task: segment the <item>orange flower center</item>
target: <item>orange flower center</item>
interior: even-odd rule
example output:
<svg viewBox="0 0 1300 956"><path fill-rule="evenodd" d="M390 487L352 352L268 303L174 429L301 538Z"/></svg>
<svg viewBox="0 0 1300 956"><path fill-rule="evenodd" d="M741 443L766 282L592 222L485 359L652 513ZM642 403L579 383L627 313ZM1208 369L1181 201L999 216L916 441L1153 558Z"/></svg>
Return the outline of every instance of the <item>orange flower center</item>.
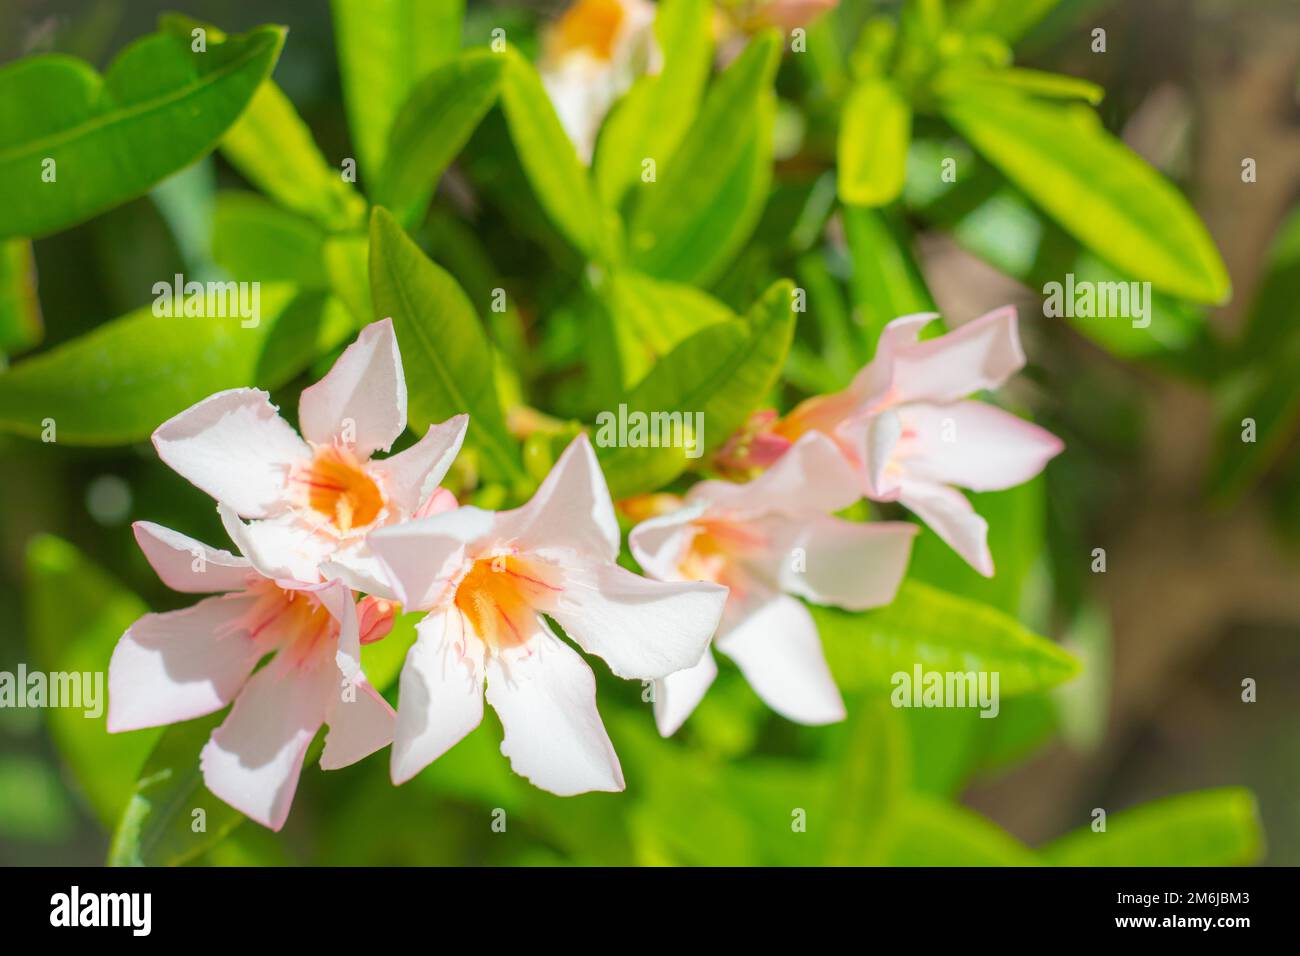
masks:
<svg viewBox="0 0 1300 956"><path fill-rule="evenodd" d="M328 520L340 531L346 533L354 528L367 526L378 517L384 505L384 498L378 486L366 472L362 464L352 452L334 445L318 448L311 464L297 474L296 480L303 490L307 506Z"/></svg>
<svg viewBox="0 0 1300 956"><path fill-rule="evenodd" d="M566 11L552 28L551 37L555 53L560 55L578 50L585 50L598 59L608 61L612 59L614 48L625 14L621 3L617 0L577 0Z"/></svg>
<svg viewBox="0 0 1300 956"><path fill-rule="evenodd" d="M290 653L299 663L310 657L323 641L338 637L337 623L323 604L310 593L283 589L268 581L256 581L248 589L258 594L258 598L247 618L248 634L267 650L278 649L283 653Z"/></svg>
<svg viewBox="0 0 1300 956"><path fill-rule="evenodd" d="M702 580L734 587L739 586L741 571L740 562L746 552L761 546L763 540L757 534L732 521L705 518L694 521L695 534L685 554L679 563L679 570L683 576L691 580Z"/></svg>
<svg viewBox="0 0 1300 956"><path fill-rule="evenodd" d="M547 604L560 589L553 581L554 576L547 567L512 555L500 555L476 560L468 573L461 579L455 594L454 603L474 632L492 650L519 646L527 642L537 628L536 616L540 605Z"/></svg>

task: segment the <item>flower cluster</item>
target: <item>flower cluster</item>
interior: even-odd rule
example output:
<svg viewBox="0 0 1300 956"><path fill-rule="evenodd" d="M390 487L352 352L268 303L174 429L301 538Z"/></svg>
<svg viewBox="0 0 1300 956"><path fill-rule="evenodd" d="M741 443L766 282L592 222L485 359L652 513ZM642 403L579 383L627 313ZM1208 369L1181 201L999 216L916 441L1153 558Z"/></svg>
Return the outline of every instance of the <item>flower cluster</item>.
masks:
<svg viewBox="0 0 1300 956"><path fill-rule="evenodd" d="M595 704L595 677L584 659L552 630L550 622L619 677L655 682L654 712L661 734L673 734L707 691L717 669L709 644L733 660L765 702L791 720L817 725L842 719L844 710L805 601L861 610L890 603L905 572L915 524L849 521L835 515L862 497L903 502L980 570L992 574L983 523L953 486L1004 488L1032 477L1061 446L1052 435L967 395L999 384L1024 363L1013 310L1002 310L934 340L917 340L929 316L899 318L884 331L876 357L843 393L811 399L780 420L772 412L727 452L737 458L756 448L751 481L701 480L685 493L624 502L640 518L627 541L645 576L619 566L620 531L605 479L586 435L574 439L526 505L500 513L460 504L442 484L470 425L464 414L432 427L404 452L383 456L407 429L405 376L391 320L368 325L322 380L302 392L296 432L259 389L219 392L162 424L153 436L161 460L213 498L238 555L145 521L135 524L136 540L163 582L179 592L212 594L185 610L143 616L119 640L109 668L109 730L118 731L175 723L232 707L203 750L200 767L211 792L269 828L283 826L311 741L327 725L321 767L342 768L389 745L393 783L410 779L480 724L486 699L504 725L503 755L534 785L561 795L624 789L621 767ZM400 677L397 711L367 682L360 648L387 635L399 607L422 615Z"/></svg>

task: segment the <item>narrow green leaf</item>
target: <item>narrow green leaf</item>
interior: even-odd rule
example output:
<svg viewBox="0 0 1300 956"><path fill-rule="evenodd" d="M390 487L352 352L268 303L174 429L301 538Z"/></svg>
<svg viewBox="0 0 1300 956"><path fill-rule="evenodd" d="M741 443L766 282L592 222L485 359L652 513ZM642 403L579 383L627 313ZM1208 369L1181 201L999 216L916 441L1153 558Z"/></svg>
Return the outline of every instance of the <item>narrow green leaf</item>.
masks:
<svg viewBox="0 0 1300 956"><path fill-rule="evenodd" d="M102 77L83 61L58 54L23 59L0 70L0 207L6 211L0 222L0 237L43 236L80 222L134 197L210 151L243 111L278 59L284 29L270 26L228 37L209 34L205 52L194 52L190 35L162 32L143 37L123 51Z"/></svg>
<svg viewBox="0 0 1300 956"><path fill-rule="evenodd" d="M95 445L123 444L145 439L162 421L219 390L256 384L272 388L283 382L255 380L255 370L268 332L295 295L293 286L269 283L260 287L260 320L256 327L242 328L240 316L216 317L217 303L210 298L204 306L209 317L155 316L149 305L100 326L85 335L16 364L0 376L0 430L39 438L50 421L60 443Z"/></svg>
<svg viewBox="0 0 1300 956"><path fill-rule="evenodd" d="M214 261L239 281L292 282L304 289L325 289L329 283L323 260L324 235L319 227L308 219L274 204L252 192L227 191L218 193L213 221L212 253Z"/></svg>
<svg viewBox="0 0 1300 956"><path fill-rule="evenodd" d="M1050 98L1082 100L1095 106L1104 98L1104 89L1095 83L1068 75L1023 68L993 69L981 66L961 65L945 69L933 80L933 90L941 96L960 95L964 88L977 85L984 85L1003 90Z"/></svg>
<svg viewBox="0 0 1300 956"><path fill-rule="evenodd" d="M37 344L43 335L43 324L37 289L37 272L30 240L20 239L0 240L0 355L22 351Z"/></svg>
<svg viewBox="0 0 1300 956"><path fill-rule="evenodd" d="M909 237L886 212L859 207L844 207L842 215L848 245L854 268L850 283L857 326L867 355L873 354L881 331L892 319L905 315L933 310L934 304L909 245Z"/></svg>
<svg viewBox="0 0 1300 956"><path fill-rule="evenodd" d="M691 286L656 280L628 271L621 271L612 276L604 291L615 333L624 387L633 387L665 355L687 337L714 323L732 320L736 317L725 305Z"/></svg>
<svg viewBox="0 0 1300 956"><path fill-rule="evenodd" d="M968 33L991 33L1013 44L1055 9L1062 0L969 0L954 12L954 26Z"/></svg>
<svg viewBox="0 0 1300 956"><path fill-rule="evenodd" d="M771 86L781 50L779 36L771 31L758 35L709 90L698 116L672 157L656 164L656 182L641 183L629 229L630 258L635 267L652 276L693 282L708 271L700 266L701 258L712 269L716 268L717 229L729 227L736 214L734 209L737 183L749 194L762 166L770 176L771 125L774 115ZM714 235L703 237L700 230L713 226ZM734 255L735 241L726 252Z"/></svg>
<svg viewBox="0 0 1300 956"><path fill-rule="evenodd" d="M1048 863L1063 866L1222 866L1245 865L1257 862L1263 853L1263 835L1254 794L1243 788L1229 787L1177 795L1108 815L1105 831L1097 832L1085 825L1042 849Z"/></svg>
<svg viewBox="0 0 1300 956"><path fill-rule="evenodd" d="M387 0L379 4L369 0L330 0L348 120L363 177L377 178L386 163L390 131L404 101L417 81L460 48L464 0Z"/></svg>
<svg viewBox="0 0 1300 956"><path fill-rule="evenodd" d="M324 228L332 230L358 225L364 220L365 200L343 179L342 168L330 165L318 148L310 131L288 98L273 81L267 80L261 86L241 118L227 133L221 143L221 152L246 179L284 207L311 219Z"/></svg>
<svg viewBox="0 0 1300 956"><path fill-rule="evenodd" d="M942 114L982 155L1079 240L1117 268L1169 292L1198 301L1218 303L1229 297L1230 285L1226 269L1208 233L1186 200L1168 181L1104 129L1087 108L1045 104L1012 92L980 86L963 89L939 101Z"/></svg>
<svg viewBox="0 0 1300 956"><path fill-rule="evenodd" d="M439 65L416 84L398 113L391 129L386 162L374 192L374 203L390 207L402 222L413 223L421 219L441 174L463 147L478 124L496 99L505 62L504 57L486 50L476 50L463 53Z"/></svg>
<svg viewBox="0 0 1300 956"><path fill-rule="evenodd" d="M520 162L538 200L551 221L568 242L588 258L601 259L608 250L604 235L607 228L606 213L599 203L585 168L558 118L534 65L511 47L503 54L507 59L501 87L501 103Z"/></svg>
<svg viewBox="0 0 1300 956"><path fill-rule="evenodd" d="M838 189L841 200L850 205L871 207L885 205L897 198L903 188L911 126L911 112L909 104L889 80L878 77L867 77L854 85L844 103L838 140Z"/></svg>
<svg viewBox="0 0 1300 956"><path fill-rule="evenodd" d="M990 821L963 807L915 793L887 824L889 845L880 862L887 866L977 866L981 867L1038 865L1039 861L1031 851Z"/></svg>
<svg viewBox="0 0 1300 956"><path fill-rule="evenodd" d="M827 659L840 687L848 691L869 688L893 690L892 676L901 671L911 678L917 665L925 672L998 672L1000 696L1009 696L1054 686L1074 677L1079 671L1078 661L1049 640L1031 632L1013 618L993 608L945 592L914 580L905 580L893 604L879 609L856 613L828 607L810 606L825 648Z"/></svg>
<svg viewBox="0 0 1300 956"><path fill-rule="evenodd" d="M379 206L372 212L370 262L373 301L376 318L392 317L408 376L410 425L418 431L460 413L469 413L471 424L466 440L483 454L485 468L498 478L526 482L517 445L507 432L492 376L493 350L475 310L453 278L429 260L386 210Z"/></svg>
<svg viewBox="0 0 1300 956"><path fill-rule="evenodd" d="M70 544L54 536L40 535L29 541L26 558L27 631L34 660L29 667L50 673L76 673L98 684L98 715L88 717L91 703L83 697L95 686L84 684L82 707L50 707L45 712L52 738L97 818L110 826L126 804L136 774L160 733L152 729L109 735L106 730L107 698L107 669L114 645L127 628L148 610L143 603Z"/></svg>
<svg viewBox="0 0 1300 956"><path fill-rule="evenodd" d="M651 158L660 163L672 155L696 115L711 66L713 43L710 22L714 12L710 0L666 0L659 4L655 20L655 32L664 60L660 73L641 77L615 106L599 134L592 170L600 196L608 208L618 208L627 190L642 176L644 159Z"/></svg>
<svg viewBox="0 0 1300 956"><path fill-rule="evenodd" d="M827 821L826 866L866 865L878 861L895 814L907 799L910 757L906 730L899 712L883 699L870 699L858 703L839 762L828 805L837 810Z"/></svg>
<svg viewBox="0 0 1300 956"><path fill-rule="evenodd" d="M696 414L703 414L703 435L694 435L696 456L720 446L764 399L778 378L790 346L796 317L792 305L793 284L783 280L768 288L743 321L714 322L680 343L652 369L627 398L628 413L680 413L685 423L694 423ZM689 447L617 447L616 434L603 436L597 428L597 441L605 474L615 499L658 489L684 471L692 462ZM619 410L608 410L615 420L615 426Z"/></svg>

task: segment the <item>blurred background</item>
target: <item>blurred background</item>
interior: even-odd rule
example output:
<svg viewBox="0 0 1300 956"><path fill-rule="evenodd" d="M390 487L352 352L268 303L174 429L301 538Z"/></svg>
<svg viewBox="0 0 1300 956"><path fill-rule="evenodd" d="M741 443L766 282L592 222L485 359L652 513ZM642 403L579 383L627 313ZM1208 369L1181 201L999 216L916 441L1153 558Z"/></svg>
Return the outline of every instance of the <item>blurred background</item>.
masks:
<svg viewBox="0 0 1300 956"><path fill-rule="evenodd" d="M1007 190L904 197L912 250L940 312L963 321L1009 301L1019 306L1031 366L1012 391L1068 448L1031 492L1045 502L1042 557L1028 575L1019 612L1078 652L1090 668L1085 687L1068 700L1016 699L980 759L949 780L951 732L929 714L906 715L917 787L947 791L1021 841L1036 847L1088 823L1092 808L1122 808L1187 790L1239 784L1255 792L1266 836L1263 863L1300 866L1300 395L1297 340L1254 336L1252 326L1300 326L1300 5L1292 0L1066 0L1015 45L1016 63L1092 80L1107 91L1098 109L1105 125L1182 188L1206 223L1232 275L1233 298L1179 340L1135 351L1042 315L1041 275L1059 231ZM691 833L661 828L652 807L583 797L588 837L564 833L579 803L532 801L494 753L497 727L489 727L400 792L388 786L382 757L328 776L307 767L288 827L278 839L249 824L204 858L208 862L444 863L744 860L742 851L718 846L714 860L690 858ZM208 498L168 471L148 447L76 448L0 435L0 671L29 659L38 629L106 628L108 646L142 608L169 609L189 603L157 582L132 540L130 521L149 519L217 544L225 540ZM350 153L328 6L325 2L6 1L0 9L0 64L40 51L75 54L102 69L127 42L152 30L159 12L174 8L233 32L271 21L290 28L275 76L333 161ZM38 341L5 345L12 362L151 302L153 283L209 256L201 220L180 216L164 188L35 244L43 328ZM40 712L0 709L0 863L100 864L107 856L109 833ZM851 746L850 729L800 729L765 711L735 674L728 672L687 730L690 746L763 774L767 759L818 758ZM474 178L452 170L429 217L465 219L489 249L509 288L537 288L551 253L510 216L509 197L474 194ZM633 687L602 680L601 703L634 789L673 778L636 752L659 746ZM782 227L782 200L817 178L816 150L780 120L776 187L753 244ZM563 4L469 3L465 42L478 44L499 23L527 50L534 30ZM481 834L481 806L514 805L529 800L521 813L530 841L506 847ZM218 154L189 173L221 188L246 186ZM541 349L565 350L561 335L542 329L544 294L523 322ZM714 290L729 303L745 305L752 287L739 265ZM690 807L711 841L726 841L729 817ZM634 848L623 858L597 848L601 832L631 834ZM1262 424L1256 446L1240 443L1240 419L1251 412ZM777 87L786 101L802 88L786 62ZM1089 49L1096 26L1108 32L1104 55ZM550 412L568 415L562 376ZM1242 703L1242 681L1257 681L1258 702ZM1106 573L1091 572L1094 548L1106 549ZM1256 181L1242 182L1242 160L1256 162ZM976 503L995 524L999 502ZM994 255L981 245L992 233L1001 249Z"/></svg>

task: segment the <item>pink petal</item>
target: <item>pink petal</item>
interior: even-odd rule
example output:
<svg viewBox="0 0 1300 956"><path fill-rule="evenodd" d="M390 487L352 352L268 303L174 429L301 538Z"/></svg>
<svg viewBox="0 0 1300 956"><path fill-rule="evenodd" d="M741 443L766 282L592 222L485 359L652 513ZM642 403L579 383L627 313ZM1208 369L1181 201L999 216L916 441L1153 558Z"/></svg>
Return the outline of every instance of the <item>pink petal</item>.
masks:
<svg viewBox="0 0 1300 956"><path fill-rule="evenodd" d="M496 533L501 539L513 541L522 552L548 548L567 549L595 558L613 561L618 555L620 535L608 488L588 436L584 433L576 437L566 449L530 501L518 509L499 513Z"/></svg>
<svg viewBox="0 0 1300 956"><path fill-rule="evenodd" d="M739 623L716 641L718 649L733 659L757 694L776 712L797 723L817 726L845 719L844 704L824 657L822 646L811 615L798 600L782 595L760 603L742 617Z"/></svg>
<svg viewBox="0 0 1300 956"><path fill-rule="evenodd" d="M970 503L960 492L943 485L908 479L903 484L899 500L915 513L969 564L984 577L992 577L994 573L993 559L987 543L987 522L974 511Z"/></svg>
<svg viewBox="0 0 1300 956"><path fill-rule="evenodd" d="M911 437L904 464L908 476L930 482L955 485L978 491L1006 489L1026 482L1041 472L1051 458L1060 453L1064 446L1060 439L1038 426L992 405L977 401L963 401L941 406L919 403L902 407L899 412Z"/></svg>
<svg viewBox="0 0 1300 956"><path fill-rule="evenodd" d="M451 579L463 566L469 553L482 542L491 540L498 515L472 506L465 506L441 514L400 523L371 532L366 539L370 550L377 559L398 600L408 610L429 609L435 605Z"/></svg>
<svg viewBox="0 0 1300 956"><path fill-rule="evenodd" d="M336 695L340 693L342 677L332 660L320 659L311 667L299 667L289 662L290 655L279 654L248 681L227 718L215 731L200 755L200 766L208 789L221 799L271 830L279 830L287 818L308 746L323 723Z"/></svg>
<svg viewBox="0 0 1300 956"><path fill-rule="evenodd" d="M769 544L758 563L763 577L785 593L801 596L811 601L858 611L891 603L905 573L917 527L909 522L852 522L822 515L797 518L771 517L755 523Z"/></svg>
<svg viewBox="0 0 1300 956"><path fill-rule="evenodd" d="M423 619L417 627L418 639L409 651L401 674L399 705L390 766L393 784L405 782L452 747L481 723L483 713L484 671L462 653L466 636L460 633L458 615L436 611Z"/></svg>
<svg viewBox="0 0 1300 956"><path fill-rule="evenodd" d="M309 457L309 449L288 424L279 417L266 392L255 389L235 389L217 393L164 422L153 434L153 443L161 459L189 481L245 518L264 518L276 513L284 504L286 479L291 467Z"/></svg>
<svg viewBox="0 0 1300 956"><path fill-rule="evenodd" d="M320 762L321 769L330 770L348 766L392 743L396 719L396 713L379 692L360 675L355 680L355 694L352 700L344 699L341 687L326 721L329 728Z"/></svg>
<svg viewBox="0 0 1300 956"><path fill-rule="evenodd" d="M364 461L376 450L388 450L405 429L407 420L407 393L400 354L391 318L366 325L353 344L347 347L326 376L300 394L299 421L304 437L318 445L339 441L347 445Z"/></svg>
<svg viewBox="0 0 1300 956"><path fill-rule="evenodd" d="M657 728L664 738L675 733L699 704L717 675L717 664L712 654L707 648L700 661L692 667L674 673L655 681L653 710Z"/></svg>
<svg viewBox="0 0 1300 956"><path fill-rule="evenodd" d="M513 769L540 788L564 797L592 791L622 791L625 786L621 768L596 706L594 674L578 654L543 628L530 640L531 656L512 658L508 665L495 655L487 659L487 699L501 719L505 733L500 751L509 758Z"/></svg>
<svg viewBox="0 0 1300 956"><path fill-rule="evenodd" d="M956 401L980 390L996 388L1025 364L1025 358L1018 335L1016 310L1009 306L989 313L942 336L899 349L892 364L892 396L895 403L922 401L939 403Z"/></svg>
<svg viewBox="0 0 1300 956"><path fill-rule="evenodd" d="M320 564L333 554L336 542L325 533L313 531L299 516L291 512L270 519L241 522L232 508L222 504L218 510L227 533L256 570L265 577L311 583L321 580Z"/></svg>
<svg viewBox="0 0 1300 956"><path fill-rule="evenodd" d="M560 590L548 606L537 608L551 615L581 648L604 659L617 676L632 679L660 678L698 663L718 625L727 596L727 588L705 582L663 582L641 577L617 565L581 561L576 558L561 564Z"/></svg>
<svg viewBox="0 0 1300 956"><path fill-rule="evenodd" d="M741 513L782 513L833 512L849 506L861 497L861 481L834 442L815 430L804 435L770 468L749 482L741 484L713 480L697 483L687 495L687 502L706 501L712 508Z"/></svg>
<svg viewBox="0 0 1300 956"><path fill-rule="evenodd" d="M132 526L138 545L161 580L171 589L183 593L212 593L244 589L252 569L249 561L224 550L215 549L185 535L151 522L137 521Z"/></svg>
<svg viewBox="0 0 1300 956"><path fill-rule="evenodd" d="M647 575L660 580L681 580L679 566L695 534L691 523L706 512L707 504L701 501L666 514L648 519L637 524L628 534L629 549Z"/></svg>
<svg viewBox="0 0 1300 956"><path fill-rule="evenodd" d="M179 722L212 713L226 706L244 683L260 658L260 651L241 623L257 599L241 593L208 598L189 608L167 613L145 615L131 626L115 646L109 665L109 703L107 725L111 733Z"/></svg>
<svg viewBox="0 0 1300 956"><path fill-rule="evenodd" d="M424 437L413 446L389 458L373 461L370 466L371 473L379 477L390 499L390 509L394 503L405 515L412 515L437 488L461 449L469 420L468 415L458 415L443 423L430 426Z"/></svg>

